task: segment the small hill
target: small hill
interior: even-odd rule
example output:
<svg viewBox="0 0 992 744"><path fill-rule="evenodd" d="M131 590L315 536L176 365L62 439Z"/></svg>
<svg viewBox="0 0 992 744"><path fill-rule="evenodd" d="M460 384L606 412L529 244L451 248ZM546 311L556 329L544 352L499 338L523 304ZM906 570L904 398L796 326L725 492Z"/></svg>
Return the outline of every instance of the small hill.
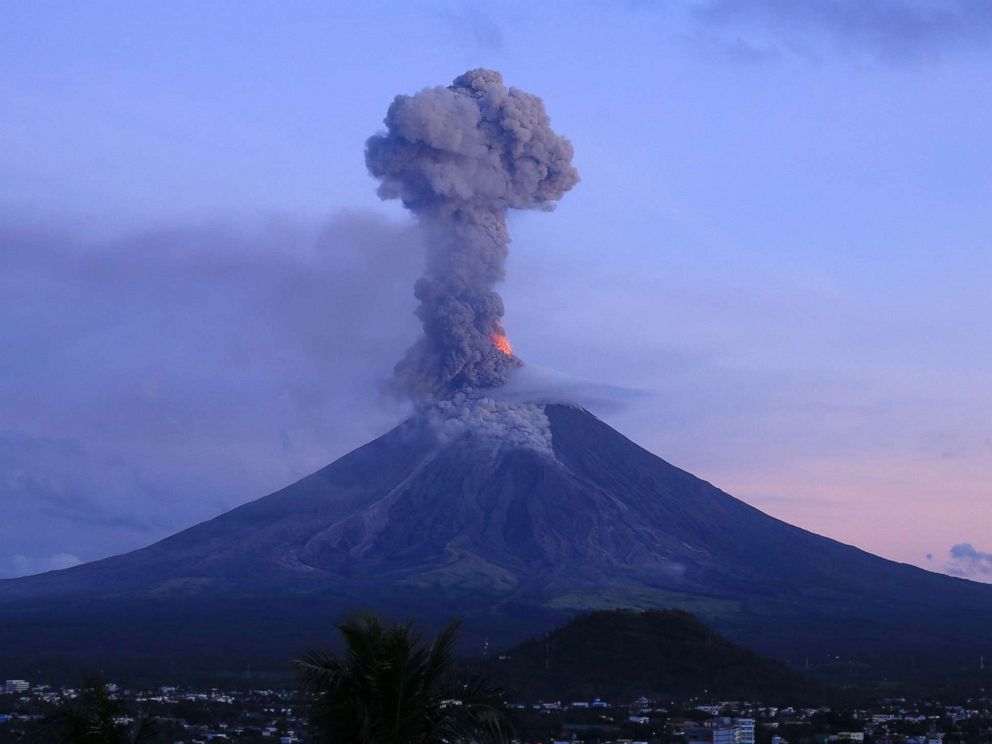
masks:
<svg viewBox="0 0 992 744"><path fill-rule="evenodd" d="M598 697L608 701L631 701L638 697L684 699L690 697L790 702L804 699L819 691L804 676L788 667L723 638L691 614L677 610L652 611L614 610L583 614L545 636L536 637L506 652L495 665L493 674L515 700L590 700Z"/></svg>

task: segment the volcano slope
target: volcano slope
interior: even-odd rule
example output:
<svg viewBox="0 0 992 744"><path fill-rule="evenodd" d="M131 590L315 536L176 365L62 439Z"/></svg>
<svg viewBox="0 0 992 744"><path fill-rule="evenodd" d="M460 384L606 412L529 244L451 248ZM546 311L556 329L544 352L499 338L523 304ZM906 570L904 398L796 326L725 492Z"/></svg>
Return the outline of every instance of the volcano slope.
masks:
<svg viewBox="0 0 992 744"><path fill-rule="evenodd" d="M462 616L466 643L508 644L551 628L581 611L611 608L677 608L691 611L733 639L788 661L840 656L878 665L907 660L948 664L992 653L992 587L895 563L778 521L639 447L580 407L562 404L522 405L487 402L479 427L454 414L422 414L289 487L135 552L48 574L0 582L0 653L10 670L27 673L51 664L154 665L158 671L281 666L308 644L324 642L332 622L351 610L370 609L432 623Z"/></svg>

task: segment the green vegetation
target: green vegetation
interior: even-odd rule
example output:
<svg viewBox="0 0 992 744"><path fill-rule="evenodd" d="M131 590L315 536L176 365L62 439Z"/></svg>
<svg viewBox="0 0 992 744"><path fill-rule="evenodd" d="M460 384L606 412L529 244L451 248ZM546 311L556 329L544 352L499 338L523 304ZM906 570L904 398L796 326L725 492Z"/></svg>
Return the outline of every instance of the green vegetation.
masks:
<svg viewBox="0 0 992 744"><path fill-rule="evenodd" d="M53 716L52 740L61 744L137 744L150 741L153 727L151 721L146 718L132 718L124 701L111 693L105 680L97 675L89 675L75 697L66 701Z"/></svg>
<svg viewBox="0 0 992 744"><path fill-rule="evenodd" d="M364 615L337 626L344 643L344 652L339 655L329 651L312 651L297 664L303 686L313 697L312 729L317 741L357 744L418 744L501 741L506 738L508 725L500 706L498 694L490 688L482 677L459 678L455 675L453 650L458 627L457 623L446 626L430 644L409 624L390 623L372 615Z"/></svg>

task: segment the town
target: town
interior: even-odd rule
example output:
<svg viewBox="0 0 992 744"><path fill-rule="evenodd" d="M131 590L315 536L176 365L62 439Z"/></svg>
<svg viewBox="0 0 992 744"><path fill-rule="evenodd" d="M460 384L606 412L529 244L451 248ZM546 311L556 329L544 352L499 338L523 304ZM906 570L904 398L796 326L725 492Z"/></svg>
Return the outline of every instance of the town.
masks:
<svg viewBox="0 0 992 744"><path fill-rule="evenodd" d="M601 742L661 744L822 744L833 742L864 744L968 744L992 741L992 699L982 690L974 697L948 703L929 699L881 698L874 704L843 709L838 707L780 707L756 701L655 700L644 697L631 701L590 700L506 702L507 714L514 725L517 742ZM106 696L120 705L119 725L126 726L141 720L148 724L140 741L185 744L216 742L299 744L315 741L308 733L308 699L298 690L247 689L234 690L165 686L147 690L130 689L106 682ZM0 690L0 744L58 741L51 732L60 712L80 696L80 689L11 679Z"/></svg>

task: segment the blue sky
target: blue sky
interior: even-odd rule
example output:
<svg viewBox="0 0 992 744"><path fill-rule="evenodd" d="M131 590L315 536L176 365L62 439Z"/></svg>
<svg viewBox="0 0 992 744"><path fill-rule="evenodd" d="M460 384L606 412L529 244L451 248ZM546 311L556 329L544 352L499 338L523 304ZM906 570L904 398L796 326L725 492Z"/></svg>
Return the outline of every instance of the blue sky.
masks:
<svg viewBox="0 0 992 744"><path fill-rule="evenodd" d="M8 3L0 7L0 250L6 269L0 283L0 576L21 574L132 549L291 482L398 422L405 409L381 394L382 382L417 331L411 287L423 257L400 206L378 201L361 152L394 95L443 83L478 65L499 69L508 83L543 97L556 131L571 137L582 181L553 214L515 214L506 283L507 328L518 354L535 365L647 392L632 403L596 412L644 446L776 516L891 558L982 579L992 570L992 346L989 342L992 218L992 5L978 0L703 0L665 3Z"/></svg>

